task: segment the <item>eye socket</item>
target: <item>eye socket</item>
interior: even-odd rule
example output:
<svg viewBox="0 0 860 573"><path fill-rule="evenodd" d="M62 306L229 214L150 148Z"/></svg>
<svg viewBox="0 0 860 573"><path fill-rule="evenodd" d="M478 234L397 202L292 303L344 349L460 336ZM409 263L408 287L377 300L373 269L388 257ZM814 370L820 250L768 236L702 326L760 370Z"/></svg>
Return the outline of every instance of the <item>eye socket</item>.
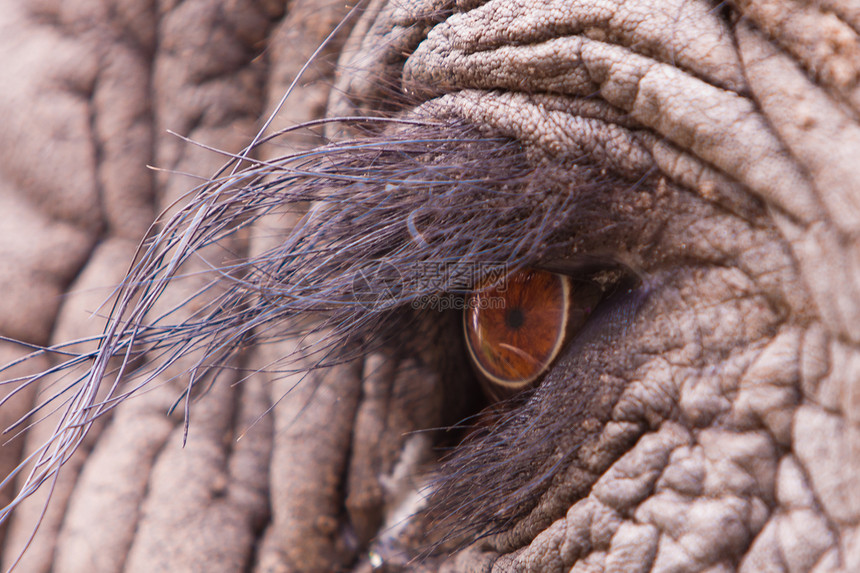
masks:
<svg viewBox="0 0 860 573"><path fill-rule="evenodd" d="M603 295L600 285L592 281L575 281L568 276L535 269L526 269L508 276L502 283L479 289L469 295L464 316L464 325L466 344L473 365L491 395L498 399L506 393L522 390L535 382L547 371L571 336L581 329L588 317Z"/></svg>

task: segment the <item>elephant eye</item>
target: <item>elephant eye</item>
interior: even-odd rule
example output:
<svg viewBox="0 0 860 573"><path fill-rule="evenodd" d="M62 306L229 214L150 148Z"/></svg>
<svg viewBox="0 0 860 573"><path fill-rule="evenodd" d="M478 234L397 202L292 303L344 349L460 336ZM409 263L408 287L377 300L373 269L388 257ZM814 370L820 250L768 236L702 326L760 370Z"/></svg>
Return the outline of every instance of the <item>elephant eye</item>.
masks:
<svg viewBox="0 0 860 573"><path fill-rule="evenodd" d="M468 295L464 313L464 325L466 344L473 366L489 394L496 399L533 385L548 370L568 340L583 327L588 317L603 296L603 290L598 282L590 280L575 280L568 276L537 269L526 269L510 275L500 282L479 288Z"/></svg>

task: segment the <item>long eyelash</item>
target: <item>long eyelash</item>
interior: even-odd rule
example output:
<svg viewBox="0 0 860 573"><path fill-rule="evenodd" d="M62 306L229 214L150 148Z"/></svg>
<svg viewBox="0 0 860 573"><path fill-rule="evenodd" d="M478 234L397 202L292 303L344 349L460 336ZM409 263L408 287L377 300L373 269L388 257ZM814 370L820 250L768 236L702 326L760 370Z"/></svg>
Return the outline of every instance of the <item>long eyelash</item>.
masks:
<svg viewBox="0 0 860 573"><path fill-rule="evenodd" d="M36 464L18 496L0 512L0 522L44 481L51 480L80 443L93 421L147 385L182 357L199 352L202 357L189 367L185 403L187 425L189 397L194 386L212 379L237 351L250 345L296 336L308 341L298 353L271 367L279 372L296 371L299 354L320 368L358 357L367 351L368 340L400 324L391 318L416 298L439 291L421 282L420 263L442 261L503 263L514 269L535 259L552 242L553 222L566 219L574 206L569 195L530 187L536 176L516 143L487 136L454 120L442 121L419 115L408 119L348 121L364 129L367 136L262 163L235 156L217 177L197 189L187 205L156 225L161 229L140 246L136 262L119 288L97 351L82 354L66 351L70 344L36 350L33 354L56 353L66 359L48 372L6 382L20 389L52 375L89 362L88 371L67 383L32 412L65 406L65 413L53 436L0 485L4 488L29 461ZM201 250L252 225L263 216L295 212L305 202L316 204L282 244L268 252L219 267L210 264L210 281L187 300L165 313L153 316L156 302L172 284L185 278L180 267ZM380 307L356 299L353 289L356 273L376 270L381 261L398 271L407 287ZM171 322L175 312L192 304L198 309L183 321ZM368 126L388 123L388 130L374 134ZM114 379L101 400L101 384L111 375ZM528 209L521 200L523 192L532 194ZM149 360L146 367L133 366L145 354ZM309 312L320 319L313 323L301 318ZM276 141L279 133L258 143ZM26 416L12 428L24 425Z"/></svg>

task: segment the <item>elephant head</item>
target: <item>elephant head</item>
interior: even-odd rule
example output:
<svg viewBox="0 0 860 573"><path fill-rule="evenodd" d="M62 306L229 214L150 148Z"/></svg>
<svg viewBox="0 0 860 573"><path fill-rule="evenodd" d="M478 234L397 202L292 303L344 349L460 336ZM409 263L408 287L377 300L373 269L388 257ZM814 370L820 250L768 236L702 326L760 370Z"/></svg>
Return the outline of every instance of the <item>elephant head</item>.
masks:
<svg viewBox="0 0 860 573"><path fill-rule="evenodd" d="M849 2L588 0L370 1L352 9L337 2L131 2L5 0L0 63L12 86L4 91L0 191L4 270L0 322L8 395L0 410L7 425L26 436L3 446L5 563L23 571L860 571L857 398L860 390L860 11Z"/></svg>

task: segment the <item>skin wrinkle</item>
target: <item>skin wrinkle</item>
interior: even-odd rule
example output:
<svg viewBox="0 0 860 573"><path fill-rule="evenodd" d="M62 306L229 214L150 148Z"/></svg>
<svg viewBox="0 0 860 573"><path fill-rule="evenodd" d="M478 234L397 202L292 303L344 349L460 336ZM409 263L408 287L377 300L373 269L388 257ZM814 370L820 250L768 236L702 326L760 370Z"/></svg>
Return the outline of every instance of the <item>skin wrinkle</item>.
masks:
<svg viewBox="0 0 860 573"><path fill-rule="evenodd" d="M790 0L762 1L741 0L733 3L743 15L769 36L777 39L777 45L791 54L798 63L814 78L835 93L839 100L848 104L854 113L855 122L860 112L860 78L856 64L860 56L860 33L838 18L817 6L812 6Z"/></svg>
<svg viewBox="0 0 860 573"><path fill-rule="evenodd" d="M277 372L296 340L256 346L229 365L215 385L192 404L189 442L183 449L182 409L163 415L185 388L184 374L200 353L173 364L150 391L122 405L94 431L66 472L36 547L19 570L371 571L376 557L390 570L441 571L851 571L860 569L860 497L857 492L858 351L856 157L851 9L848 2L742 2L717 10L708 2L594 1L378 2L362 14L349 41L335 40L327 57L341 53L337 76L323 66L291 97L280 126L318 117L332 84L329 112L433 120L425 135L468 139L464 122L490 141L482 147L433 141L430 152L410 153L403 142L349 164L342 150L325 150L332 165L367 178L364 190L326 183L331 196L369 202L381 188L391 200L418 201L421 184L381 186L369 173L393 180L402 172L382 169L396 152L421 175L444 172L453 156L473 177L517 173L503 189L523 208L515 223L469 204L421 224L422 233L439 229L458 258L492 241L505 249L540 219L557 233L533 234L529 264L574 264L585 256L624 263L642 282L605 305L538 387L495 417L485 412L482 429L439 468L444 435L420 430L460 421L473 405L449 402L475 381L463 360L460 333L420 314L399 335L418 346L382 345L396 373L377 368L380 354L323 370L298 362L310 374L291 392L301 373ZM188 180L162 173L145 182L142 163L210 175L223 159L162 133L167 128L234 151L254 137L258 116L276 101L307 54L275 29L308 23L311 50L339 19L333 6L311 10L249 2L226 7L195 0L144 14L136 43L159 40L151 57L131 49L108 59L116 32L95 49L92 38L52 40L43 21L16 34L35 47L21 69L0 55L0 67L27 78L0 99L12 122L0 135L12 151L0 163L0 200L33 222L33 242L86 266L73 289L119 283L131 260L135 229L190 188ZM42 251L21 246L19 226L2 233L15 238L10 286L49 308L42 313L0 306L0 327L32 320L32 339L47 342L63 280L42 281ZM222 267L280 242L299 216L291 210L202 253L206 261ZM81 324L75 309L98 306L87 296L66 300L53 341L100 330L101 324ZM344 222L336 253L356 254L372 232L403 226L394 208L386 227ZM325 130L334 139L410 136L409 127L334 125ZM384 519L415 486L430 485L416 515L391 530ZM9 564L35 517L24 505L14 516L3 559ZM57 126L69 125L80 150L59 141L55 166L36 161ZM65 4L60 22L86 29L84 16L105 20L99 3ZM405 231L386 235L407 261L423 260L418 243ZM282 138L255 152L269 159L283 154L280 143L302 147L320 144L313 135ZM166 292L150 315L175 307L205 279ZM73 99L43 89L56 72L82 90ZM133 3L124 3L108 30L135 29ZM465 534L426 552L442 531ZM95 244L98 228L106 240L75 255L75 243ZM37 426L28 439L35 445L51 426ZM125 165L134 181L124 196L121 182ZM106 507L103 524L91 525L97 507ZM83 200L101 186L98 208ZM570 197L575 208L559 209L558 197ZM71 160L92 147L97 159ZM204 270L206 262L191 260L186 271ZM502 530L469 543L499 522ZM448 521L431 513L444 502ZM502 149L499 136L523 146ZM60 264L53 276L76 276ZM528 179L512 165L526 162ZM94 104L79 105L93 88ZM123 83L123 64L135 71Z"/></svg>
<svg viewBox="0 0 860 573"><path fill-rule="evenodd" d="M400 361L393 356L370 356L364 361L364 383L361 405L356 417L347 488L348 493L345 503L360 540L368 544L383 524L383 508L391 507L402 493L401 489L407 486L396 475L396 466L407 441L414 438L416 432L422 432L427 439L419 445L418 460L409 461L409 467L400 469L415 478L420 470L420 465L432 462L435 456L429 446L432 442L424 429L436 427L446 423L440 409L445 407L444 391L437 376L413 363ZM416 384L416 379L427 379L424 384Z"/></svg>
<svg viewBox="0 0 860 573"><path fill-rule="evenodd" d="M319 382L312 379L309 384L295 386L301 375L283 378L270 387L271 400L280 400L275 416L275 434L283 437L274 445L270 486L274 511L273 521L262 540L261 557L256 568L265 571L287 566L309 571L331 570L352 557L339 534L339 515L341 504L340 478L347 466L350 441L351 422L355 417L361 379L359 366L353 365L337 366ZM311 405L322 414L320 418L302 414Z"/></svg>
<svg viewBox="0 0 860 573"><path fill-rule="evenodd" d="M26 136L28 117L28 113L7 112L4 149L13 151L3 156L13 163L4 171L4 180L27 190L23 196L32 207L8 206L3 211L16 219L4 226L10 236L2 241L13 249L16 236L36 245L32 237L42 235L41 250L51 257L30 256L27 265L35 271L19 277L17 272L2 274L25 289L25 296L3 296L26 325L27 332L3 325L4 334L45 343L50 325L40 325L39 313L50 312L55 336L67 340L100 331L99 320L80 328L80 309L91 311L104 299L106 292L100 289L95 305L85 296L71 296L61 301L59 294L66 289L90 290L106 286L122 276L122 271L109 272L117 249L123 249L122 240L107 241L99 246L94 240L104 227L101 216L118 222L111 198L118 198L130 211L119 220L136 242L150 221L153 213L144 208L150 188L145 166L149 159L149 121L136 117L147 103L140 98L140 69L135 57L119 47L110 45L117 32L115 22L106 21L97 34L90 30L73 40L73 30L79 30L85 16L70 10L59 15L55 26L32 23L26 6L3 6L6 19L3 36L17 46L8 53L29 54L33 61L13 57L3 62L20 68L3 70L12 77L25 77L31 81L13 82L15 89L3 91L11 100L3 104L50 120L49 125ZM55 490L57 502L43 521L49 532L62 521L66 495L71 491L77 466L83 461L84 451ZM42 508L36 499L10 530L11 546L21 547L31 533L30 525L40 519ZM35 568L44 566L51 558L56 540L51 532L37 540L26 560ZM121 108L129 114L106 112L103 120L96 111L106 96L138 103ZM119 79L111 66L99 71L97 66L109 49L117 61L131 55ZM53 159L46 164L34 165L36 149L27 149L28 144L40 147L39 137L45 137ZM120 190L111 177L123 159L132 159L134 164L123 170ZM35 206L44 221L30 222L25 214ZM37 432L32 432L27 447L31 450L41 440ZM23 301L31 300L44 310L31 310ZM127 265L130 249L120 255L122 265ZM56 246L44 240L45 235L55 235ZM130 149L140 153L136 159L125 155ZM47 333L34 336L29 333L44 327ZM60 58L43 58L46 49ZM16 556L18 551L8 551L7 562ZM43 429L47 431L53 420L44 420ZM17 289L11 286L2 290L9 295ZM111 142L98 141L110 132ZM123 158L117 157L116 148L123 149ZM33 50L18 42L32 42ZM94 431L86 450L99 432ZM60 317L52 316L60 306ZM15 158L15 150L23 154Z"/></svg>
<svg viewBox="0 0 860 573"><path fill-rule="evenodd" d="M794 65L782 58L753 31L742 27L739 38L747 66L756 72L756 81L752 83L754 93L761 102L764 111L774 118L773 125L791 150L815 181L818 194L827 198L823 203L831 214L835 227L818 224L803 231L786 222L784 232L791 241L800 244L795 250L801 265L816 265L827 264L827 260L815 256L813 242L826 242L833 246L833 259L844 259L843 268L848 269L856 268L857 253L840 244L856 235L855 224L849 222L851 215L857 213L856 200L857 176L832 160L812 151L810 142L818 140L834 143L828 156L844 153L853 154L853 150L860 148L857 129L825 93L810 86ZM812 279L809 285L826 320L853 340L857 340L854 323L856 309L846 299L856 300L857 284L850 271L835 268L827 270L827 276L834 278L839 274L846 273L844 295L823 297L823 285ZM778 80L780 87L790 87L798 96L795 108L792 103L792 113L801 112L797 124L787 120L784 100L773 88ZM811 238L819 234L818 241Z"/></svg>
<svg viewBox="0 0 860 573"><path fill-rule="evenodd" d="M590 85L595 85L608 102L630 113L635 120L654 129L682 148L690 149L701 158L732 175L794 217L806 222L818 217L818 207L806 178L786 156L782 146L771 134L751 102L735 94L704 83L671 67L631 53L627 49L577 37L558 39L566 45L567 53L572 53L571 65L586 72L593 83L567 92L567 95L589 95L595 91ZM533 87L510 78L498 83L485 70L499 67L492 54L479 53L474 59L460 62L455 55L450 63L431 58L426 64L422 63L423 52L419 49L411 56L405 72L407 78L412 82L452 89L475 88L509 88L541 91L546 88L538 77ZM525 51L523 55L540 67L540 62L527 46L509 49ZM499 59L514 70L517 62L508 62L503 53ZM734 134L728 146L725 133ZM445 81L449 69L454 81ZM460 70L469 70L466 78L460 75ZM551 59L546 64L551 70L555 69ZM421 75L424 69L429 70L427 77ZM530 74L528 82L532 82L535 74Z"/></svg>
<svg viewBox="0 0 860 573"><path fill-rule="evenodd" d="M167 570L179 563L184 553L205 556L208 571L236 571L241 569L249 559L253 545L253 529L250 525L266 509L263 500L244 499L238 492L247 485L258 488L263 484L243 483L242 474L236 475L232 462L248 447L254 447L250 439L240 442L232 453L225 445L234 439L230 426L234 408L251 406L251 412L238 416L237 427L242 429L263 411L264 405L261 389L248 385L243 388L242 394L257 393L257 401L251 404L231 395L238 392L226 383L212 389L197 405L197 429L190 429L188 438L197 444L193 452L183 450L181 432L173 432L153 465L146 497L140 507L141 517L123 569L131 571ZM186 530L204 532L210 529L219 535L176 535L177 531ZM259 467L268 461L268 450L264 448L254 466ZM182 478L192 468L199 477L192 481ZM254 480L263 481L260 476L258 472ZM175 471L184 466L186 471ZM257 438L253 432L248 438Z"/></svg>
<svg viewBox="0 0 860 573"><path fill-rule="evenodd" d="M92 249L94 233L98 231L94 151L89 139L89 105L82 95L90 92L95 74L95 58L86 48L70 41L58 30L43 26L36 26L27 37L18 23L27 18L26 5L5 9L1 23L4 53L19 53L20 57L3 59L2 72L5 77L27 77L29 70L39 70L32 82L13 82L0 96L4 109L24 109L45 119L45 129L28 135L28 113L8 113L2 129L4 152L0 158L0 167L3 171L0 227L3 231L2 259L5 263L0 278L0 286L5 294L0 301L0 327L7 336L36 343L47 343L59 305L58 297L78 273ZM44 247L58 256L51 256L24 239L23 229L43 237ZM39 165L38 150L47 147L57 155L52 162ZM51 62L46 56L56 50L62 56ZM18 192L26 186L27 193Z"/></svg>
<svg viewBox="0 0 860 573"><path fill-rule="evenodd" d="M328 117L351 116L359 110L361 114L378 117L398 109L400 74L404 58L415 49L424 37L425 29L442 14L446 14L451 0L422 0L414 2L390 2L386 0L371 0L355 25L355 30L345 44L339 59L335 85L330 94L327 113ZM350 132L349 126L338 124L326 125L326 135L333 139L347 136Z"/></svg>
<svg viewBox="0 0 860 573"><path fill-rule="evenodd" d="M102 75L102 81L98 84L94 96L95 104L111 104L107 111L95 107L96 127L109 132L114 129L119 129L125 132L130 142L124 146L121 138L112 137L112 141L122 152L122 157L134 162L134 170L145 169L145 165L152 162L149 156L149 149L152 144L148 143L145 138L141 139L140 133L135 131L134 127L127 128L121 125L122 113L114 114L113 100L118 97L122 102L125 98L117 95L115 84L108 80L108 75ZM76 469L73 464L69 464L67 475L62 479L67 480L65 485L55 490L54 503L51 510L54 517L47 520L42 520L42 529L32 549L25 557L25 561L20 564L19 571L38 571L47 570L50 566L57 530L61 528L63 521L63 508L65 504L65 497L71 493L72 485L75 480ZM107 216L111 225L108 229L108 233L121 235L127 232L132 233L135 237L135 242L140 238L140 234L151 221L151 214L147 214L146 210L138 207L136 201L148 202L152 200L148 191L138 197L133 179L129 178L131 174L124 172L121 179L122 189L120 197L125 201L132 200L131 204L126 205L134 210L127 215L120 214L118 218L115 211L111 212L112 207L106 202ZM12 528L4 557L7 566L16 558L20 549L32 531L34 523L38 520L41 509L38 505L38 500L34 499L33 510L29 515L23 511ZM106 265L112 268L116 275L112 276L101 271L93 271L90 284L77 284L72 286L86 290L95 286L102 288L106 285L116 284L117 278L121 276L131 259L131 254L127 253L118 264ZM122 537L124 531L126 536L134 532L137 525L132 516L125 514L122 519L129 521L123 523L121 527L111 528L109 527L101 531L106 535L100 541L109 545L118 547L129 546L130 539ZM135 121L139 121L137 110L144 109L149 106L149 82L136 82L132 79L130 86L139 91L127 95L133 103L122 108ZM170 100L169 107L173 119L168 121L174 129L180 126L180 122L174 119L185 111L170 98ZM102 166L107 170L118 167L112 158L109 149L99 158L103 161ZM99 290L100 295L95 303L89 302L83 305L85 312L91 312L98 307L104 297L104 290ZM215 136L212 141L217 141L222 145L230 146L230 138L236 138L236 134L225 136L221 134L211 134ZM153 90L163 98L165 91L170 91L164 83L156 79L153 83ZM254 106L247 104L247 97L243 98L234 98L241 105L245 107L243 113L255 115ZM197 162L194 169L200 168L202 172L210 172L212 168L212 158L210 157L203 163ZM143 221L144 227L130 225L129 215L135 215L139 217L138 221ZM57 189L70 189L74 192L74 187L67 184L70 179L66 178L61 185L56 185ZM100 257L96 256L90 261L89 268L98 269ZM106 90L104 94L113 93L109 98L110 102L102 100L99 94L102 88ZM86 334L98 333L102 327L97 323L88 326L93 329ZM84 505L83 510L85 522L92 518L88 508ZM65 66L65 70L86 70L87 66L79 66ZM159 67L164 72L165 61L161 59L161 63L153 66L157 76ZM74 528L74 524L81 521L73 515L68 521L70 528ZM81 193L77 193L76 198L83 208L87 203L80 201L86 196ZM62 48L57 48L57 53L61 56L68 54L69 50ZM75 317L67 319L77 322L80 320L79 315L69 310L70 314ZM90 443L98 436L97 426L91 434ZM102 36L102 40L109 43L114 35ZM69 155L60 150L56 150L60 159ZM201 131L197 131L196 136L203 140L207 139ZM70 18L73 23L77 16L73 16L67 11L64 16ZM46 429L50 427L51 422L47 421L39 427ZM175 386L169 393L174 401L176 396ZM144 453L143 457L138 461L145 464L148 455ZM63 61L53 62L49 57L46 62L63 65ZM38 435L34 434L32 444L40 441ZM183 181L177 187L181 186L184 193L187 183ZM120 117L120 125L115 127L116 115ZM232 123L227 130L231 131L236 128L236 123ZM161 184L165 184L166 177L162 175L159 179ZM62 210L62 203L57 203L55 194L54 200L58 208ZM57 336L62 337L69 335L60 330ZM84 52L86 52L88 35L84 40ZM127 69L124 77L133 78ZM125 557L121 556L115 561L122 563ZM77 462L82 464L84 451ZM160 144L156 144L156 155L159 148L163 149ZM95 51L96 55L103 50L97 47ZM182 164L172 164L181 170ZM198 124L202 126L208 123L204 120ZM107 49L116 50L114 46L107 46ZM162 405L159 409L163 416L164 409ZM105 187L105 193L110 193L109 187ZM108 244L111 236L104 238ZM150 120L144 119L144 123L150 124ZM77 170L65 170L77 174ZM90 208L90 214L98 213ZM136 155L136 152L145 153L145 155ZM49 296L44 299L49 301L53 298ZM144 21L138 21L136 25L141 25ZM154 435L156 448L158 440ZM165 139L174 137L164 135ZM70 539L75 539L74 535L70 535ZM146 92L141 93L141 86ZM29 85L23 81L22 86ZM68 302L68 307L74 306ZM97 544L93 549L98 550ZM37 73L36 79L40 78ZM210 100L210 104L215 102ZM58 567L63 565L58 563ZM207 162L210 166L206 167Z"/></svg>
<svg viewBox="0 0 860 573"><path fill-rule="evenodd" d="M469 121L480 125L491 126L505 135L515 137L559 159L589 157L609 166L629 178L644 177L653 166L651 159L635 138L629 136L627 131L602 121L576 117L547 110L541 103L533 105L527 97L519 94L487 93L465 91L450 97L439 98L432 103L432 113L463 115Z"/></svg>
<svg viewBox="0 0 860 573"><path fill-rule="evenodd" d="M860 7L849 3L841 3L837 1L829 0L818 0L815 4L826 10L838 15L841 19L848 23L854 30L860 32Z"/></svg>
<svg viewBox="0 0 860 573"><path fill-rule="evenodd" d="M246 569L256 571L275 571L298 566L305 570L330 570L352 557L351 550L339 537L339 510L344 500L338 483L347 468L350 442L348 435L356 408L361 379L352 368L344 370L344 381L331 376L320 382L313 375L294 392L291 387L299 380L268 371L273 361L292 352L295 342L286 341L270 346L253 349L247 364L264 370L259 375L266 386L274 423L266 487L269 515L257 533L255 557ZM307 60L329 33L348 13L342 2L293 2L268 38L267 113L271 113ZM286 128L323 115L332 81L334 61L346 38L338 36L327 45L317 62L306 71L297 92L275 118L272 129ZM259 254L283 241L285 232L299 219L299 212L260 221L249 243L249 253ZM300 149L323 143L317 133L295 133L283 140L286 145ZM264 159L272 159L284 152L276 146L260 150ZM324 398L316 415L310 414L317 390ZM339 393L344 395L343 403L332 403L331 398Z"/></svg>
<svg viewBox="0 0 860 573"><path fill-rule="evenodd" d="M639 52L664 62L691 69L722 87L737 90L745 84L738 70L737 57L725 24L713 15L711 7L703 2L673 2L662 5L660 10L654 10L650 2L633 0L615 1L597 0L572 4L561 1L551 1L534 5L524 0L510 1L493 0L467 12L453 15L448 21L434 28L420 48L421 58L428 52L472 54L495 51L510 53L508 46L550 44L552 38L578 34L628 47L634 44Z"/></svg>
<svg viewBox="0 0 860 573"><path fill-rule="evenodd" d="M257 64L258 44L266 39L279 12L266 13L264 7L255 2L238 2L227 14L218 3L199 0L172 5L158 20L158 50L153 57L152 93L156 129L159 136L155 143L154 164L182 173L212 173L222 162L204 150L191 146L166 132L167 128L206 144L235 152L247 143L262 110L264 69ZM231 499L230 490L217 482L232 482L228 451L220 446L227 435L237 436L249 428L237 416L235 429L231 428L236 391L207 394L212 400L208 404L201 400L191 413L191 419L208 417L207 410L216 414L209 427L215 435L196 439L198 464L182 448L184 430L181 425L175 426L153 466L143 507L124 569L150 571L157 567L167 569L202 568L211 571L234 571L245 566L257 543L261 510L252 499ZM156 204L158 209L179 208L172 204L188 192L189 180L163 171L156 176ZM208 267L204 261L223 261L246 248L239 240L224 241L223 249L213 245L203 256L203 260L189 262L185 272L199 271ZM203 278L169 294L155 313L172 308L206 281ZM263 441L262 459L252 466L263 485L268 475L259 468L272 454ZM173 397L179 395L176 386L187 384L187 380L172 380L183 368L165 372L162 379L173 386ZM239 376L233 372L218 383L228 385ZM253 421L266 406L248 416ZM185 471L171 472L172 467L184 467ZM193 363L194 355L186 356L187 364ZM193 307L182 310L193 313ZM228 495L217 493L227 489Z"/></svg>
<svg viewBox="0 0 860 573"><path fill-rule="evenodd" d="M785 56L781 56L753 30L745 28L740 37L747 67L757 78L752 84L753 92L764 109L774 121L774 127L793 155L805 168L816 182L830 217L840 232L850 237L857 237L858 198L852 194L852 183L858 181L858 174L852 170L852 163L844 161L843 155L860 146L860 129L832 98L823 90L811 88L799 68ZM791 104L799 119L790 123L784 115L785 99L771 88L777 80L796 95ZM826 155L814 143L831 142L833 146ZM819 189L828 189L826 195Z"/></svg>
<svg viewBox="0 0 860 573"><path fill-rule="evenodd" d="M64 340L75 340L91 335L102 327L103 320L80 321L78 317L81 310L97 308L104 300L108 293L102 280L122 280L123 267L134 253L137 241L128 241L120 236L99 243L84 270L72 286L71 295L67 296L55 330L55 337ZM49 520L45 522L49 529L61 520L71 532L80 526L81 513L85 515L84 524L90 524L89 508L83 511L75 510L76 497L82 497L93 493L85 488L76 488L70 495L67 509L62 491L57 503L49 511ZM35 539L39 553L34 552L36 558L28 563L32 566L38 562L40 552L42 561L51 556L50 546L56 543L58 550L54 557L54 567L62 570L62 550L64 543L59 539L55 541L45 537ZM101 429L98 425L92 432L91 437L84 447L88 450L92 449L94 458L98 458L102 449L109 445L97 440ZM141 473L135 468L128 472L138 480L132 479L122 485L132 490L144 487L140 482ZM100 539L100 534L105 534L108 540L112 540L114 526L107 531L91 531L90 544ZM98 502L116 509L124 506L113 497L99 498ZM22 519L13 533L29 536L28 520ZM91 458L83 469L89 472L97 472L98 461ZM66 487L70 489L76 478L75 471L63 479L69 480ZM132 518L123 524L126 528L133 528L137 520ZM38 503L30 509L34 512L39 512L41 508ZM158 432L154 427L153 440L158 443ZM95 473L98 483L104 474ZM124 448L115 448L127 452L127 442ZM170 423L163 419L160 424ZM75 542L67 547L76 547ZM125 511L121 515L130 516ZM105 556L109 561L113 556Z"/></svg>

